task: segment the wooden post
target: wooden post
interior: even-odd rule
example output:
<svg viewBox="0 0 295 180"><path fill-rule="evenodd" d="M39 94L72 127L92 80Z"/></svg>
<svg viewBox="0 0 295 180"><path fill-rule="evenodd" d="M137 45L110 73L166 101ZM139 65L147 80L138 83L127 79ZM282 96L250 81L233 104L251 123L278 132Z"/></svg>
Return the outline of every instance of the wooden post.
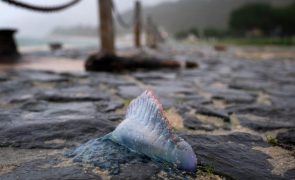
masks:
<svg viewBox="0 0 295 180"><path fill-rule="evenodd" d="M142 22L141 5L140 1L136 1L135 4L134 22L134 40L135 46L136 48L140 48L141 46L141 36L142 26Z"/></svg>
<svg viewBox="0 0 295 180"><path fill-rule="evenodd" d="M149 38L150 30L150 26L149 28L150 24L150 17L147 17L147 19L145 25L145 40L146 46L148 46L149 48L150 42L150 36Z"/></svg>
<svg viewBox="0 0 295 180"><path fill-rule="evenodd" d="M3 62L10 62L16 60L20 55L18 51L17 45L15 41L14 34L17 31L14 29L0 29L0 63Z"/></svg>
<svg viewBox="0 0 295 180"><path fill-rule="evenodd" d="M153 22L152 25L152 30L151 34L152 40L151 48L152 48L156 49L158 45L158 33L157 35L158 31L157 27L158 29L157 24L156 26Z"/></svg>
<svg viewBox="0 0 295 180"><path fill-rule="evenodd" d="M147 46L151 48L157 48L157 43L156 30L155 32L156 28L156 27L153 22L151 17L149 16L147 20L146 34L146 38Z"/></svg>
<svg viewBox="0 0 295 180"><path fill-rule="evenodd" d="M146 43L148 47L151 47L152 45L152 20L150 16L147 17L146 28Z"/></svg>
<svg viewBox="0 0 295 180"><path fill-rule="evenodd" d="M101 48L101 52L104 54L113 55L115 54L114 41L114 29L112 11L112 0L99 0L100 20L100 30Z"/></svg>

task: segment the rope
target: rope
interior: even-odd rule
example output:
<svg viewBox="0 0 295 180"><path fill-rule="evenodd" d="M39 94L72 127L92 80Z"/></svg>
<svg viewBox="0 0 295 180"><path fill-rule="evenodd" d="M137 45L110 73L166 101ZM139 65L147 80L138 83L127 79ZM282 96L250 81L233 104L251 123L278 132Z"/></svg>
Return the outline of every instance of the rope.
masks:
<svg viewBox="0 0 295 180"><path fill-rule="evenodd" d="M2 1L11 5L12 5L23 8L35 11L42 12L53 12L60 11L74 5L80 1L81 0L73 0L67 3L57 6L47 6L49 7L34 5L27 3L15 0L2 0Z"/></svg>
<svg viewBox="0 0 295 180"><path fill-rule="evenodd" d="M119 12L114 2L112 0L112 11L115 19L117 19L119 25L124 28L126 29L130 29L133 25L133 19L131 19L129 23L126 23L126 22L122 16Z"/></svg>

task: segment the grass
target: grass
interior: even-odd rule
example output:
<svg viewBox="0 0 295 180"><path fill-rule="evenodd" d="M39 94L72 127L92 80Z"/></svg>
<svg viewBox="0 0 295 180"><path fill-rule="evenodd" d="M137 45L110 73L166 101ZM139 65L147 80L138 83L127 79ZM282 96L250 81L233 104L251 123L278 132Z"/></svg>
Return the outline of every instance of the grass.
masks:
<svg viewBox="0 0 295 180"><path fill-rule="evenodd" d="M217 43L227 44L244 45L269 45L288 46L294 46L295 44L295 38L281 38L275 37L277 38L268 37L250 38L238 38L228 37L226 38L219 39L218 38Z"/></svg>
<svg viewBox="0 0 295 180"><path fill-rule="evenodd" d="M131 98L126 98L128 99L123 99L123 101L124 107L128 107L128 106L132 100Z"/></svg>
<svg viewBox="0 0 295 180"><path fill-rule="evenodd" d="M199 166L197 172L197 176L213 176L214 174L214 167L211 165L202 165L204 166Z"/></svg>
<svg viewBox="0 0 295 180"><path fill-rule="evenodd" d="M279 145L278 144L277 139L273 137L270 135L266 135L266 139L267 143L273 146Z"/></svg>
<svg viewBox="0 0 295 180"><path fill-rule="evenodd" d="M207 39L200 39L196 42L200 43L209 44L215 43L214 44L234 45L250 45L263 46L267 45L280 46L295 46L295 37L282 38L276 37L254 37L250 38L234 37L223 37L225 38Z"/></svg>

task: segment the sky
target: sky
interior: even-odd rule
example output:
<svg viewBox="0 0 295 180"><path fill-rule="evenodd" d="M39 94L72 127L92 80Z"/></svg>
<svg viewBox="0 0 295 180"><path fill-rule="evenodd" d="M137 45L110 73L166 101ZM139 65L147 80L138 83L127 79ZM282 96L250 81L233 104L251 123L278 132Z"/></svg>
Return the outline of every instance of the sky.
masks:
<svg viewBox="0 0 295 180"><path fill-rule="evenodd" d="M39 13L24 9L15 7L7 4L0 1L0 28L14 28L18 29L18 36L37 37L42 37L47 35L56 27L60 27L80 25L97 25L97 0L82 0L78 4L63 11L55 13ZM20 0L18 1L26 2L39 5L52 5L64 3L70 0ZM133 8L134 2L136 0L114 0L119 11L123 12L129 9ZM175 0L141 0L143 6L152 6L158 4L162 2L171 1L177 1Z"/></svg>

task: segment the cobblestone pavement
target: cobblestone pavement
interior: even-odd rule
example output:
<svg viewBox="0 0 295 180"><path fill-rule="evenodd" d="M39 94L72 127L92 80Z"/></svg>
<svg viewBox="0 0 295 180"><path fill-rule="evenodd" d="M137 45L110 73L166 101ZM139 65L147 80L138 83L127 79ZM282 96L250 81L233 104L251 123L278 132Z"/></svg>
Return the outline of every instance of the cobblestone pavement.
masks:
<svg viewBox="0 0 295 180"><path fill-rule="evenodd" d="M180 46L162 50L161 54L168 54L172 57L180 60L187 59L197 62L200 67L192 69L127 72L123 74L72 72L59 72L28 70L4 70L0 72L0 179L109 179L171 179L196 178L191 175L165 168L145 157L119 149L112 160L109 154L101 154L106 160L94 165L88 164L74 163L63 155L67 150L86 142L91 139L102 136L112 131L124 117L124 112L130 100L141 94L146 89L153 89L163 104L167 115L176 132L192 145L199 161L199 168L197 175L199 179L294 179L295 172L295 61L284 59L255 60L243 59L232 56L225 52L217 53L210 49ZM53 56L56 57L68 57L69 51ZM83 54L78 58L84 58Z"/></svg>

